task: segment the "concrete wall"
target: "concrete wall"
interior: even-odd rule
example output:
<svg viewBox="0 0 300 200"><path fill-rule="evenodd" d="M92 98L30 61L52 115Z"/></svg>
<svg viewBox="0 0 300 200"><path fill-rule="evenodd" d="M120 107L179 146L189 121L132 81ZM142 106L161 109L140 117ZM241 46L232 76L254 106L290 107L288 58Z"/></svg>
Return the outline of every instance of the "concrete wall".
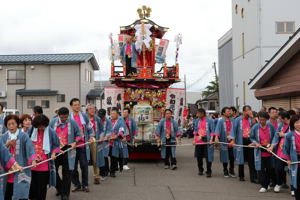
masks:
<svg viewBox="0 0 300 200"><path fill-rule="evenodd" d="M86 104L86 96L91 89L94 89L94 71L92 67L91 63L87 62L83 63L81 63L81 85L80 90L81 94L80 96L81 104ZM86 70L91 72L91 82L88 82L86 79Z"/></svg>
<svg viewBox="0 0 300 200"><path fill-rule="evenodd" d="M252 106L254 110L259 110L262 104L260 100L259 102L254 96L254 91L249 89L248 84L251 78L265 65L265 61L270 59L274 54L288 39L291 34L276 34L276 21L295 21L296 30L299 26L300 14L297 10L300 5L300 1L294 0L263 0L265 1L257 0L232 0L232 33L233 37L232 41L233 49L233 68L234 100L239 97L240 103L240 109L244 104L248 104ZM242 35L244 32L244 58L242 52ZM241 17L241 13L242 7L244 10L244 18ZM236 4L238 7L237 15L235 9ZM244 82L246 83L245 90L244 89Z"/></svg>
<svg viewBox="0 0 300 200"><path fill-rule="evenodd" d="M233 92L234 88L233 81L233 72L232 51L232 35L230 35L228 39L221 43L220 42L222 41L219 41L218 55L218 60L219 66L218 64L219 78L219 87L220 107L221 109L226 106L234 106L234 101Z"/></svg>

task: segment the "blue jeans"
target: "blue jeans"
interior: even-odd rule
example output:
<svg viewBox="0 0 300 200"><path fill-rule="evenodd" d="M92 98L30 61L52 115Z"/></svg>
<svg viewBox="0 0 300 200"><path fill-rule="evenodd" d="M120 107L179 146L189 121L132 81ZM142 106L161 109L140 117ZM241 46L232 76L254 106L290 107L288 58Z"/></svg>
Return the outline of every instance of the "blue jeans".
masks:
<svg viewBox="0 0 300 200"><path fill-rule="evenodd" d="M72 182L75 186L76 187L87 187L88 185L88 162L86 154L86 149L81 147L77 147L79 148L76 148L76 152L75 165L72 177ZM80 183L79 176L78 167L78 163L79 161L82 177L82 183Z"/></svg>

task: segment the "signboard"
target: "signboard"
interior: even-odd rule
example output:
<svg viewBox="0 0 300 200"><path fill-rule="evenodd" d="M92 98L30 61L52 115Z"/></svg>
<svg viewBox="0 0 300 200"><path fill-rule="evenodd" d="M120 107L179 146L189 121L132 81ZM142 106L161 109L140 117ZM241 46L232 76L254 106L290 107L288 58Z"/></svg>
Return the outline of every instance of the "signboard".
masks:
<svg viewBox="0 0 300 200"><path fill-rule="evenodd" d="M120 114L123 109L124 105L124 90L123 88L113 87L105 87L104 90L104 95L103 108L107 110L107 115L110 116L111 109L114 107L118 108L118 112L119 110Z"/></svg>
<svg viewBox="0 0 300 200"><path fill-rule="evenodd" d="M176 88L168 88L167 90L166 107L167 109L171 109L173 112L174 119L177 121L179 126L181 126L183 123L183 119L185 100L185 93L184 89Z"/></svg>

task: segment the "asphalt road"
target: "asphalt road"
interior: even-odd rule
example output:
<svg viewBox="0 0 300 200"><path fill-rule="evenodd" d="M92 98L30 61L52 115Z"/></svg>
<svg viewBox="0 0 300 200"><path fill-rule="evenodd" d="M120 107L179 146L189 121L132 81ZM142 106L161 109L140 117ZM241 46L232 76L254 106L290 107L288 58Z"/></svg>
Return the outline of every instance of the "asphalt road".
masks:
<svg viewBox="0 0 300 200"><path fill-rule="evenodd" d="M115 200L158 200L162 199L167 200L237 200L245 199L250 200L272 200L270 199L282 200L293 199L290 195L290 190L284 190L280 193L274 193L272 190L262 194L258 192L260 185L252 184L248 181L244 182L240 182L237 178L224 178L221 164L219 161L219 153L215 151L215 160L213 164L213 178L207 178L204 176L198 176L197 172L196 161L193 157L194 146L177 147L178 169L174 171L165 169L162 161L138 161L129 163L130 170L117 174L117 178L109 178L99 185L94 185L91 168L89 173L90 193L85 193L81 192L71 193L70 200L76 200L87 199L92 200L96 199ZM48 189L47 199L53 200L61 198L55 197L55 188ZM185 139L184 143L191 142ZM246 180L250 180L247 174Z"/></svg>

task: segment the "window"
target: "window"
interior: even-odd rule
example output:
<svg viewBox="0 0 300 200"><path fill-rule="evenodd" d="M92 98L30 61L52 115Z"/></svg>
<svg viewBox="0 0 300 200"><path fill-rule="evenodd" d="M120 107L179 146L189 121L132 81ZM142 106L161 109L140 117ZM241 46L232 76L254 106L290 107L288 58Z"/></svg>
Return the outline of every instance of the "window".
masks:
<svg viewBox="0 0 300 200"><path fill-rule="evenodd" d="M36 104L35 100L28 100L27 103L27 107L28 109L32 109Z"/></svg>
<svg viewBox="0 0 300 200"><path fill-rule="evenodd" d="M276 22L276 33L279 34L291 34L295 32L295 22Z"/></svg>
<svg viewBox="0 0 300 200"><path fill-rule="evenodd" d="M49 108L50 106L49 107L50 103L49 100L42 100L41 103L41 107L44 108Z"/></svg>
<svg viewBox="0 0 300 200"><path fill-rule="evenodd" d="M10 84L24 84L25 82L25 71L23 70L8 70L7 73L7 83Z"/></svg>
<svg viewBox="0 0 300 200"><path fill-rule="evenodd" d="M92 72L88 70L85 70L85 81L91 83L92 83Z"/></svg>
<svg viewBox="0 0 300 200"><path fill-rule="evenodd" d="M58 94L57 97L57 102L65 102L65 94Z"/></svg>

